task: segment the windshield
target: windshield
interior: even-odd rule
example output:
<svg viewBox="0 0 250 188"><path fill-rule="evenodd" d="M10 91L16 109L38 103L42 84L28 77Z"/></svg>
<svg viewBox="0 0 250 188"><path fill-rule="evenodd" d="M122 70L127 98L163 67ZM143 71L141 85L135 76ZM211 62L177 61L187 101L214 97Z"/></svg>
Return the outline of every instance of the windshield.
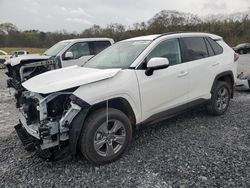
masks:
<svg viewBox="0 0 250 188"><path fill-rule="evenodd" d="M56 56L61 50L67 46L70 42L59 42L57 43L46 51L45 50L44 55L52 56Z"/></svg>
<svg viewBox="0 0 250 188"><path fill-rule="evenodd" d="M84 65L84 67L95 68L103 69L114 68L120 68L124 69L129 68L129 67L133 62L143 51L150 43L152 41L123 41L125 42L120 42L113 45L105 50L94 57Z"/></svg>

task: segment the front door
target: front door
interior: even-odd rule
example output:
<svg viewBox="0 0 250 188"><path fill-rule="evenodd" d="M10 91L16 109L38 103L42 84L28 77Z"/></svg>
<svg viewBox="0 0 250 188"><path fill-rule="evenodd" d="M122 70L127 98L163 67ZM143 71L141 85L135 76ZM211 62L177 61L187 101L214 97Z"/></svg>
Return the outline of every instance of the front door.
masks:
<svg viewBox="0 0 250 188"><path fill-rule="evenodd" d="M151 116L175 107L185 104L188 98L188 75L189 77L187 66L185 63L182 63L180 45L178 39L169 39L162 42L154 48L152 52L147 56L144 63L146 63L153 57L159 57L168 58L169 62L169 67L165 69L157 70L150 76L145 75L145 70L136 70L137 77L138 79L141 97L142 116L142 120L145 120Z"/></svg>
<svg viewBox="0 0 250 188"><path fill-rule="evenodd" d="M73 44L62 56L62 67L66 67L74 65L82 65L92 57L93 57L90 52L89 43L87 42L80 42ZM65 59L64 56L66 53L67 52L72 52L73 56L73 58L69 59Z"/></svg>

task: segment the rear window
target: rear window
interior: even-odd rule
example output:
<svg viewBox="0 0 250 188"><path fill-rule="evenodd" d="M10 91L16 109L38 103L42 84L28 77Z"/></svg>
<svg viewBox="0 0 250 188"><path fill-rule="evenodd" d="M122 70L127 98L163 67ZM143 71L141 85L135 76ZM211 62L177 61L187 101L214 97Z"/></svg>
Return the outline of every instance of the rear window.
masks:
<svg viewBox="0 0 250 188"><path fill-rule="evenodd" d="M185 50L184 56L186 57L184 58L186 62L188 61L192 61L208 57L209 56L205 42L204 38L202 37L187 37L182 39Z"/></svg>
<svg viewBox="0 0 250 188"><path fill-rule="evenodd" d="M18 55L24 55L24 52L23 51L19 51L18 53L17 51Z"/></svg>
<svg viewBox="0 0 250 188"><path fill-rule="evenodd" d="M105 49L106 48L112 45L111 44L109 41L96 41L94 42L90 42L90 46L91 46L93 51L93 55L95 55L99 53Z"/></svg>
<svg viewBox="0 0 250 188"><path fill-rule="evenodd" d="M211 46L213 50L215 55L218 55L223 53L223 48L215 41L209 37L206 38L206 39L209 43Z"/></svg>

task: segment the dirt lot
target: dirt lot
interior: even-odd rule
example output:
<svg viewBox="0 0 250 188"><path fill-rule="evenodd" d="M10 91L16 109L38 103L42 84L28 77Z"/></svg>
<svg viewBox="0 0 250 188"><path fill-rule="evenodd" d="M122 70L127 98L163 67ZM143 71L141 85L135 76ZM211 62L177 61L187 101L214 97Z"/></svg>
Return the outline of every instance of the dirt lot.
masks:
<svg viewBox="0 0 250 188"><path fill-rule="evenodd" d="M230 108L226 114L220 117L215 117L207 115L206 111L202 108L191 111L151 127L143 128L136 132L131 146L128 152L119 160L111 164L99 167L95 167L83 159L79 156L74 160L55 162L47 162L40 159L36 156L27 153L23 148L16 134L12 129L18 120L13 98L6 88L5 84L6 78L3 71L0 71L0 181L0 187L115 187L250 187L250 93L244 92L242 93L236 92L235 97L231 102ZM246 70L248 60L250 66L250 56L244 56L241 60L241 69Z"/></svg>

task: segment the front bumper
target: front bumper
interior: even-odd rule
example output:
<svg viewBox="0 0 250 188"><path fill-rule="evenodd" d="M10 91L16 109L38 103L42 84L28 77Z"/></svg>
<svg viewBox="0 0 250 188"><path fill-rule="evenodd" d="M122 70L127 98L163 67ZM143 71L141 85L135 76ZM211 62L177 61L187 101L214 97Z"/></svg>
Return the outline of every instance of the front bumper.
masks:
<svg viewBox="0 0 250 188"><path fill-rule="evenodd" d="M25 129L28 134L37 140L39 140L39 148L43 150L46 149L54 147L59 145L59 134L58 136L59 130L59 123L55 121L56 122L47 122L41 123L37 122L37 123L28 124L26 119L25 115L21 109L19 111L19 118L21 126Z"/></svg>

